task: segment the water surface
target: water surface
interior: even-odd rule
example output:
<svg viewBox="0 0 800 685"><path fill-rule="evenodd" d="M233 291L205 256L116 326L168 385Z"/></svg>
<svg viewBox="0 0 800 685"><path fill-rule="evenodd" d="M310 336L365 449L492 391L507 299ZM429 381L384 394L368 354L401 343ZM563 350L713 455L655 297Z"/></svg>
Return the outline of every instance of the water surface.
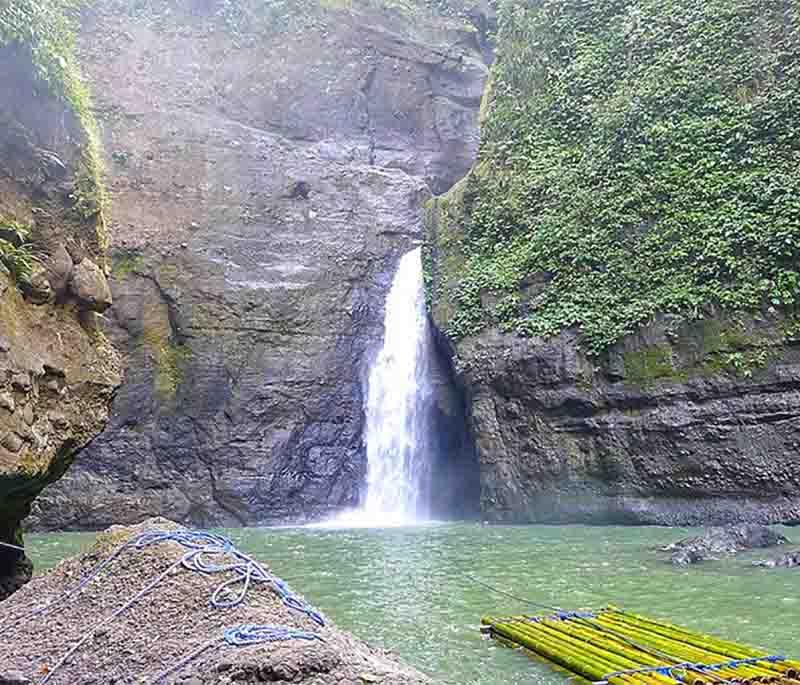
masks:
<svg viewBox="0 0 800 685"><path fill-rule="evenodd" d="M391 649L412 664L450 685L564 685L566 679L520 654L482 638L477 629L484 613L523 613L532 609L477 585L464 574L472 574L504 590L538 602L570 608L597 607L611 603L800 658L800 569L759 569L748 565L751 559L786 552L785 547L686 569L671 566L651 548L689 534L691 530L644 527L525 526L489 527L474 524L445 524L410 528L339 530L313 529L241 529L224 531L243 549L268 564L341 627L371 643ZM26 542L40 570L92 544L92 534L29 535ZM782 532L800 540L800 531L788 529Z"/></svg>

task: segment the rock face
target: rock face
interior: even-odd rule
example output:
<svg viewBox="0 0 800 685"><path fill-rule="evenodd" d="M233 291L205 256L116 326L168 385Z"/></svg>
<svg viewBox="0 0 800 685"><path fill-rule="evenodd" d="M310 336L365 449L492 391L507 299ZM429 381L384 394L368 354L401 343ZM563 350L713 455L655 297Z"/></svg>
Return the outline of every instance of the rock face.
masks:
<svg viewBox="0 0 800 685"><path fill-rule="evenodd" d="M731 555L744 550L766 548L789 543L786 537L764 526L749 524L734 525L734 526L711 528L702 535L683 539L667 546L661 550L671 553L671 560L673 564L683 566Z"/></svg>
<svg viewBox="0 0 800 685"><path fill-rule="evenodd" d="M0 606L4 629L0 639L0 682L27 683L38 682L45 671L53 685L87 682L86 678L119 683L149 682L166 673L162 682L207 685L235 682L240 683L286 682L325 685L344 683L374 683L388 685L424 685L433 681L380 650L369 647L326 621L322 627L305 613L288 609L271 585L255 582L250 585L241 603L233 608L214 608L209 600L219 584L230 581L230 593L220 598L229 601L242 590L233 571L212 575L195 572L179 564L188 550L171 540L123 551L77 595L59 603L39 617L30 617L31 611L59 598L127 541L146 533L175 533L184 529L163 520L151 520L132 528L114 527L100 536L97 543L85 555L62 562L56 569L35 579ZM241 626L276 626L303 633L305 637L238 647L222 639L226 629ZM202 553L202 562L228 564L238 560L224 553ZM152 582L152 589L137 602L111 619L111 615ZM59 666L60 659L77 644L72 657Z"/></svg>
<svg viewBox="0 0 800 685"><path fill-rule="evenodd" d="M474 434L481 472L481 507L484 517L499 521L654 523L670 525L721 525L743 521L765 523L800 522L800 471L797 464L800 439L800 353L782 317L766 315L729 320L722 316L674 328L668 318L658 321L612 349L601 364L581 352L576 335L570 332L549 340L527 339L494 331L458 343L456 362L469 397L468 418ZM749 359L750 366L736 369L730 360ZM727 336L723 331L738 331L737 337Z"/></svg>
<svg viewBox="0 0 800 685"><path fill-rule="evenodd" d="M69 251L82 258L104 259L98 232L102 218L97 214L85 215L76 208L77 185L84 171L85 132L71 107L39 78L27 49L11 45L0 48L0 183L0 226L27 226L32 237L28 248L36 258L29 277L15 276L3 266L3 255L0 249L0 542L21 545L20 524L38 493L67 469L76 451L87 444L105 425L112 396L121 379L118 355L95 327L93 314L67 293L65 279L73 264ZM30 577L30 564L16 551L0 545L0 600ZM98 268L97 281L106 278Z"/></svg>
<svg viewBox="0 0 800 685"><path fill-rule="evenodd" d="M422 239L422 203L460 178L471 165L477 146L477 113L487 72L486 12L469 6L449 16L416 2L401 10L363 1L340 6L305 3L299 15L271 16L262 3L213 3L196 0L136 4L100 0L86 16L78 50L94 90L112 176L113 307L107 314L110 337L126 352L128 372L109 427L60 483L48 490L33 516L39 528L93 527L136 520L145 512L199 524L252 524L319 516L357 502L365 471L362 397L367 368L380 343L384 299L399 257ZM442 444L465 445L457 415L464 409L457 398L442 401ZM449 453L457 463L470 452ZM442 498L460 498L442 489Z"/></svg>

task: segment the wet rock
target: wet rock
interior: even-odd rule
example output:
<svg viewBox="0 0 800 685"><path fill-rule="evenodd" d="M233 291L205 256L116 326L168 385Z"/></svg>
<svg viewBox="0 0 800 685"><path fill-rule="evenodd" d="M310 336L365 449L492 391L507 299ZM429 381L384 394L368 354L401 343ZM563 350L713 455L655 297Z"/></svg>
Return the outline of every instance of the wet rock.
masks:
<svg viewBox="0 0 800 685"><path fill-rule="evenodd" d="M676 325L667 317L659 318L609 352L607 360L590 357L582 351L578 334L572 330L548 339L522 337L494 329L453 343L445 339L468 404L467 416L481 468L481 507L484 519L496 522L598 523L685 526L727 525L742 522L769 524L800 522L800 471L797 467L797 451L800 444L800 405L796 388L800 382L800 356L794 346L785 342L785 321L779 316L730 319L720 316ZM746 331L742 335L762 342L770 363L746 377L732 373L711 373L702 347L726 329ZM659 371L664 377L648 378L641 361L654 357L670 360Z"/></svg>
<svg viewBox="0 0 800 685"><path fill-rule="evenodd" d="M789 553L777 558L757 561L753 563L756 566L770 568L795 568L800 567L800 550Z"/></svg>
<svg viewBox="0 0 800 685"><path fill-rule="evenodd" d="M90 259L84 258L80 263L74 266L70 282L70 289L75 298L84 309L100 312L105 311L112 303L112 294L107 280L102 270Z"/></svg>
<svg viewBox="0 0 800 685"><path fill-rule="evenodd" d="M664 547L662 551L672 553L671 560L674 565L688 565L711 559L718 559L722 557L729 556L745 550L771 547L787 543L789 539L767 527L753 524L742 524L733 526L711 528L702 535L684 539Z"/></svg>
<svg viewBox="0 0 800 685"><path fill-rule="evenodd" d="M3 671L1 666L0 669L0 685L33 685L33 680L16 671Z"/></svg>
<svg viewBox="0 0 800 685"><path fill-rule="evenodd" d="M99 260L103 248L98 244L96 219L86 219L74 211L74 199L64 197L59 188L65 183L74 189L76 174L85 173L84 158L85 131L65 100L57 95L59 88L41 88L39 69L31 63L30 53L13 45L0 46L0 193L2 215L35 227L30 236L32 250L38 260L29 283L19 283L23 298L5 270L0 270L0 405L0 543L22 545L21 524L37 494L66 470L75 452L97 435L107 419L111 397L120 380L119 359L113 348L94 338L85 329L73 308L54 301L70 268L63 245L80 243L83 250ZM9 547L0 547L0 601L31 578L32 566L23 553ZM61 384L57 392L43 391L49 373L57 375ZM54 410L63 415L60 425L36 420ZM0 657L0 674L19 670Z"/></svg>

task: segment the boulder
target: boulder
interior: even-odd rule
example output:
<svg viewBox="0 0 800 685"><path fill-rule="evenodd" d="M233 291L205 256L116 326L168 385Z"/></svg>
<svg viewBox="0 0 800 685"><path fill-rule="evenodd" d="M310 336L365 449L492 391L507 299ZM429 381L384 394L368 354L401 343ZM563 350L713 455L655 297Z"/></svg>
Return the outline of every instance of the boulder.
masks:
<svg viewBox="0 0 800 685"><path fill-rule="evenodd" d="M73 262L68 251L66 249L63 244L59 244L52 251L45 263L50 285L57 296L63 296L68 290L73 269Z"/></svg>
<svg viewBox="0 0 800 685"><path fill-rule="evenodd" d="M30 277L19 284L24 293L27 300L34 304L46 304L52 302L54 298L54 293L49 280L47 270L43 264L37 262L33 266Z"/></svg>
<svg viewBox="0 0 800 685"><path fill-rule="evenodd" d="M53 684L89 682L82 679L91 673L94 683L179 682L206 685L233 681L238 683L287 682L321 685L362 682L366 674L372 682L388 685L422 685L432 682L423 674L398 662L384 651L369 646L331 624L326 618L321 626L311 615L288 607L271 584L253 579L248 588L237 581L237 572L201 573L180 564L189 550L174 541L166 540L138 548L131 545L120 552L80 593L67 598L64 593L133 538L145 533L182 534L187 530L164 519L151 519L135 527L113 527L99 536L95 545L86 553L61 563L52 571L37 577L0 605L0 682L13 678L38 681L42 673L50 673ZM274 626L304 633L289 639L237 647L223 638L226 630L238 626ZM245 589L242 603L226 609L215 608L209 600L223 583L231 583L219 598L229 600ZM221 550L200 555L203 562L224 564L242 561ZM152 589L112 619L112 615L152 584ZM31 616L32 611L61 599L42 615ZM61 659L75 646L73 655L59 666ZM311 610L301 597L294 595L301 605Z"/></svg>
<svg viewBox="0 0 800 685"><path fill-rule="evenodd" d="M672 553L671 562L676 565L688 565L711 559L717 559L721 557L730 556L738 552L750 549L766 548L787 543L789 539L765 526L750 524L741 524L732 526L710 528L703 535L686 538L666 546L661 551Z"/></svg>
<svg viewBox="0 0 800 685"><path fill-rule="evenodd" d="M112 294L104 272L90 259L84 258L80 263L74 266L70 283L70 289L82 308L93 311L102 312L112 305Z"/></svg>

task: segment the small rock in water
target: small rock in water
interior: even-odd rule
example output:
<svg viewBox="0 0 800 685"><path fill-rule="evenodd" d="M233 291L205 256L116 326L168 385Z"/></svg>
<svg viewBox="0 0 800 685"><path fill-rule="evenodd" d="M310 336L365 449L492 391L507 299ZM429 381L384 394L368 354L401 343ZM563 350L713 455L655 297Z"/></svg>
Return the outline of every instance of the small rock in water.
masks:
<svg viewBox="0 0 800 685"><path fill-rule="evenodd" d="M765 526L750 524L741 524L732 526L710 528L703 535L687 538L663 547L661 551L672 553L672 563L676 565L691 565L705 560L714 559L735 554L740 551L750 549L765 548L787 543L787 538Z"/></svg>
<svg viewBox="0 0 800 685"><path fill-rule="evenodd" d="M787 554L777 558L753 562L754 567L755 566L770 568L796 568L800 567L800 550L798 550Z"/></svg>

